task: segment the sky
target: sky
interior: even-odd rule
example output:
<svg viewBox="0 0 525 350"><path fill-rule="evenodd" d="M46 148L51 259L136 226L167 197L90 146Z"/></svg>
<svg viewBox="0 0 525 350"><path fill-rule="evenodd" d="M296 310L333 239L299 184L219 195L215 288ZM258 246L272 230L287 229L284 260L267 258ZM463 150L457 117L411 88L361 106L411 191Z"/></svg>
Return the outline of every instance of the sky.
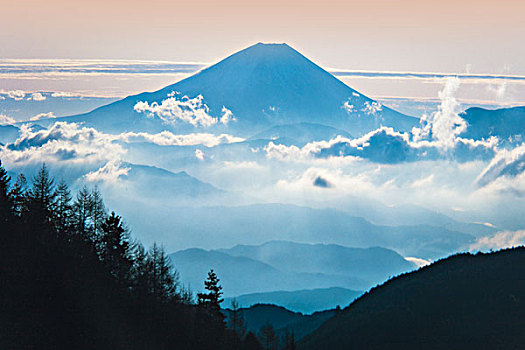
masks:
<svg viewBox="0 0 525 350"><path fill-rule="evenodd" d="M332 71L417 72L525 76L525 46L521 43L525 35L525 26L521 17L525 9L524 1L447 0L395 1L317 1L301 0L234 1L94 0L90 1L38 0L0 1L1 15L0 29L0 65L7 59L15 59L18 68L30 59L42 66L42 58L52 67L57 59L94 60L104 64L109 60L124 60L127 65L137 61L146 61L154 65L160 62L212 64L234 52L259 42L286 42L322 67ZM143 91L155 90L186 77L191 71L141 74L63 73L22 75L16 70L0 72L0 90L63 91L95 96L120 97ZM443 80L432 78L352 76L338 75L345 83L374 98L393 98L435 99L443 84ZM470 80L457 92L460 100L505 106L525 104L524 80L497 79L478 81Z"/></svg>

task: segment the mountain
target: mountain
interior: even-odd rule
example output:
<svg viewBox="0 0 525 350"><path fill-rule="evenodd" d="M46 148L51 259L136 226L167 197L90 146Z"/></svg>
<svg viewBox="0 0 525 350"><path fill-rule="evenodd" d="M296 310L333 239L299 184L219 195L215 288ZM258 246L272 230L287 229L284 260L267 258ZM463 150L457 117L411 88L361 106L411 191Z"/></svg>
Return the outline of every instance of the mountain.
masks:
<svg viewBox="0 0 525 350"><path fill-rule="evenodd" d="M72 122L83 122L100 130L115 132L130 131L158 131L164 129L173 129L179 132L193 132L198 129L218 132L227 130L248 137L276 125L286 124L309 123L321 124L357 135L375 129L381 125L391 126L398 130L409 130L418 124L418 119L404 115L378 103L352 89L286 44L265 44L259 43L236 53L190 77L157 91L138 94L96 109L88 113L69 117L55 119L47 123L60 120ZM147 118L145 114L134 111L134 106L139 102L155 103L160 104L170 96L179 102L198 97L201 94L203 105L201 111L214 118L220 119L225 108L232 112L235 119L224 125L220 122L213 126L197 128L179 120L175 125L167 126L156 118Z"/></svg>
<svg viewBox="0 0 525 350"><path fill-rule="evenodd" d="M275 140L290 139L294 141L293 144L298 145L303 145L309 142L315 141L328 140L332 139L338 136L342 136L348 138L353 138L348 132L319 124L307 123L298 123L296 124L292 124L278 125L257 134L251 137L250 140L256 140L260 139L269 140Z"/></svg>
<svg viewBox="0 0 525 350"><path fill-rule="evenodd" d="M337 287L329 287L331 288L314 289L291 291L278 291L262 293L255 293L242 295L232 298L225 298L223 306L229 307L233 299L237 301L242 308L250 307L257 304L271 304L283 307L291 311L307 314L311 314L315 312L323 310L334 309L338 306L346 306L363 292Z"/></svg>
<svg viewBox="0 0 525 350"><path fill-rule="evenodd" d="M122 203L116 208L126 216L135 229L150 233L150 238L157 230L168 233L161 238L168 248L172 247L185 248L198 247L212 249L218 246L257 245L274 240L282 240L314 244L321 242L359 248L382 247L394 250L403 256L430 259L434 260L448 255L474 242L473 236L439 227L424 225L385 226L372 224L367 220L333 209L318 209L282 204L259 204L227 207L219 206L201 207L197 208L168 203L158 206L139 210L134 206L128 206ZM148 216L148 222L137 223L141 216Z"/></svg>
<svg viewBox="0 0 525 350"><path fill-rule="evenodd" d="M294 312L282 307L270 304L258 304L247 308L241 308L240 311L247 325L247 331L251 331L257 334L262 326L269 322L275 330L277 335L281 337L285 337L286 331L294 333L295 340L298 341L315 330L326 321L335 315L337 311L333 309L314 313L310 315L303 315L302 313ZM231 316L231 310L225 308L223 311L228 321Z"/></svg>
<svg viewBox="0 0 525 350"><path fill-rule="evenodd" d="M238 295L257 292L268 292L278 290L296 290L310 288L324 288L338 286L359 289L364 289L370 282L351 277L318 273L302 273L282 271L260 261L246 257L236 257L220 252L194 248L176 252L169 255L173 265L180 275L181 282L195 291L201 291L208 271L213 268L221 280L225 297L232 297Z"/></svg>
<svg viewBox="0 0 525 350"><path fill-rule="evenodd" d="M520 107L506 108L491 110L477 107L473 107L468 109L460 115L467 123L467 130L461 135L463 136L475 139L488 138L491 136L496 136L505 142L511 140L515 142L521 142L525 140L525 107Z"/></svg>
<svg viewBox="0 0 525 350"><path fill-rule="evenodd" d="M256 259L283 271L319 273L357 277L358 278L379 283L394 275L414 269L416 266L392 250L377 247L369 248L350 248L333 244L305 244L281 241L271 241L258 246L238 245L230 249L223 249L219 251L238 257L244 256Z"/></svg>
<svg viewBox="0 0 525 350"><path fill-rule="evenodd" d="M19 131L20 131L18 127L11 125L0 125L0 144L6 144L14 142L19 136Z"/></svg>
<svg viewBox="0 0 525 350"><path fill-rule="evenodd" d="M301 349L403 349L521 349L525 340L523 315L525 311L525 281L523 269L525 262L525 247L520 247L487 254L458 254L411 273L399 276L365 294L304 339L299 345Z"/></svg>

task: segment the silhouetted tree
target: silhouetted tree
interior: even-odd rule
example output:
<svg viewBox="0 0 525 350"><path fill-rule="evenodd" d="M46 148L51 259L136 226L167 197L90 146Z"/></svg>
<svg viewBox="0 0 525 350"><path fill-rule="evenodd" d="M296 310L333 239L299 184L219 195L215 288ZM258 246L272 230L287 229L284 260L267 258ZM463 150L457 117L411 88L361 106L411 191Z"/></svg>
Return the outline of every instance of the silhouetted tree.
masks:
<svg viewBox="0 0 525 350"><path fill-rule="evenodd" d="M91 212L90 212L92 200L91 197L91 193L88 188L85 186L80 189L76 196L76 200L73 204L73 219L75 227L78 233L88 238L94 242L95 238L88 235L89 229L89 221L91 216Z"/></svg>
<svg viewBox="0 0 525 350"><path fill-rule="evenodd" d="M248 332L243 342L243 349L248 350L262 350L263 348L257 337L252 331Z"/></svg>
<svg viewBox="0 0 525 350"><path fill-rule="evenodd" d="M41 168L37 174L33 178L32 187L28 193L29 203L33 216L37 221L47 224L52 222L53 214L55 209L56 197L54 181L50 176L45 163L43 163Z"/></svg>
<svg viewBox="0 0 525 350"><path fill-rule="evenodd" d="M71 224L73 215L71 202L72 198L71 193L67 184L63 179L57 184L56 195L56 202L55 223L56 227L59 232L65 233L69 233L69 228Z"/></svg>
<svg viewBox="0 0 525 350"><path fill-rule="evenodd" d="M297 349L297 345L296 345L294 332L287 329L285 335L283 350L295 350Z"/></svg>
<svg viewBox="0 0 525 350"><path fill-rule="evenodd" d="M0 161L0 225L6 225L8 221L8 217L11 210L11 202L9 194L9 184L11 179L8 175L6 170L2 166Z"/></svg>
<svg viewBox="0 0 525 350"><path fill-rule="evenodd" d="M162 247L154 243L147 256L147 264L149 287L149 293L159 300L169 300L176 296L176 292L178 280L178 276L173 270L171 266L170 261Z"/></svg>
<svg viewBox="0 0 525 350"><path fill-rule="evenodd" d="M14 215L20 218L26 210L27 204L26 192L27 182L26 178L23 174L19 174L16 180L9 193L11 200L11 209Z"/></svg>
<svg viewBox="0 0 525 350"><path fill-rule="evenodd" d="M122 284L128 286L131 275L131 271L133 264L131 256L131 248L127 232L122 223L121 217L112 212L110 216L101 224L100 250L99 254L102 261L107 267L112 275Z"/></svg>
<svg viewBox="0 0 525 350"><path fill-rule="evenodd" d="M220 310L220 305L223 301L222 297L222 286L219 284L220 280L212 268L208 273L207 280L204 281L205 289L209 292L205 293L198 293L198 304L212 310Z"/></svg>
<svg viewBox="0 0 525 350"><path fill-rule="evenodd" d="M246 333L247 327L241 310L238 301L234 298L231 302L231 310L228 327L233 331L235 335L242 339L243 339Z"/></svg>
<svg viewBox="0 0 525 350"><path fill-rule="evenodd" d="M100 228L102 224L106 218L107 214L105 206L101 194L96 186L91 192L90 200L89 205L89 211L92 223L91 226L92 234L95 238L98 236Z"/></svg>
<svg viewBox="0 0 525 350"><path fill-rule="evenodd" d="M278 346L279 340L272 325L267 321L261 328L259 332L258 338L264 350L277 350Z"/></svg>

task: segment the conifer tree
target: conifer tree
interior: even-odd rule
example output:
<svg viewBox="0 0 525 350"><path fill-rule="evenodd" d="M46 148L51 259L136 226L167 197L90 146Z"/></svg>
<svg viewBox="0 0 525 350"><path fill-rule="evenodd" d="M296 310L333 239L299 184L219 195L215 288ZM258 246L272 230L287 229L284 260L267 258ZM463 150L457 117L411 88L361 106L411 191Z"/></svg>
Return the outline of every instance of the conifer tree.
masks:
<svg viewBox="0 0 525 350"><path fill-rule="evenodd" d="M90 200L89 205L90 206L89 211L91 218L92 223L91 226L92 235L97 238L100 228L105 219L107 215L106 209L101 195L97 187L95 187L91 192Z"/></svg>
<svg viewBox="0 0 525 350"><path fill-rule="evenodd" d="M231 311L229 321L229 327L234 333L237 336L241 339L243 339L246 333L247 327L241 310L238 302L235 298L231 302Z"/></svg>
<svg viewBox="0 0 525 350"><path fill-rule="evenodd" d="M9 193L11 200L11 207L13 214L17 216L17 217L21 217L26 209L27 204L26 191L27 182L26 178L23 174L19 174L16 180Z"/></svg>
<svg viewBox="0 0 525 350"><path fill-rule="evenodd" d="M210 309L220 311L220 305L223 301L222 297L222 286L219 284L220 280L217 276L213 269L208 272L208 276L204 283L207 293L198 293L198 304L205 307Z"/></svg>
<svg viewBox="0 0 525 350"><path fill-rule="evenodd" d="M91 211L90 213L92 199L91 198L91 193L88 188L85 186L80 189L76 196L76 200L73 204L73 219L76 230L78 233L88 238L94 242L96 240L89 235L89 221L91 217Z"/></svg>
<svg viewBox="0 0 525 350"><path fill-rule="evenodd" d="M64 233L69 230L73 215L72 208L71 200L72 200L71 192L66 182L62 179L57 185L56 194L56 201L55 224L59 233Z"/></svg>
<svg viewBox="0 0 525 350"><path fill-rule="evenodd" d="M159 300L169 301L176 296L176 292L178 279L178 275L174 273L169 259L166 254L163 248L155 243L154 243L148 254L148 265L149 293Z"/></svg>
<svg viewBox="0 0 525 350"><path fill-rule="evenodd" d="M259 332L259 340L264 350L277 350L279 341L274 329L272 325L267 321L261 328Z"/></svg>
<svg viewBox="0 0 525 350"><path fill-rule="evenodd" d="M7 224L11 207L11 203L9 193L9 184L11 179L8 175L6 170L2 167L1 160L0 163L0 225L4 225Z"/></svg>
<svg viewBox="0 0 525 350"><path fill-rule="evenodd" d="M102 261L107 267L112 275L116 278L118 282L124 285L128 285L131 274L132 265L131 248L127 232L122 223L121 217L112 212L110 216L101 224L100 251L100 257Z"/></svg>
<svg viewBox="0 0 525 350"><path fill-rule="evenodd" d="M282 350L295 350L297 349L297 345L296 345L294 332L287 329L285 335L284 345L284 349Z"/></svg>
<svg viewBox="0 0 525 350"><path fill-rule="evenodd" d="M257 337L253 332L249 331L244 339L243 346L244 350L263 350L262 346Z"/></svg>
<svg viewBox="0 0 525 350"><path fill-rule="evenodd" d="M29 192L29 199L33 214L36 216L37 220L43 223L51 223L56 203L56 197L54 180L50 176L46 165L43 163L41 168L38 173L34 176L31 190Z"/></svg>

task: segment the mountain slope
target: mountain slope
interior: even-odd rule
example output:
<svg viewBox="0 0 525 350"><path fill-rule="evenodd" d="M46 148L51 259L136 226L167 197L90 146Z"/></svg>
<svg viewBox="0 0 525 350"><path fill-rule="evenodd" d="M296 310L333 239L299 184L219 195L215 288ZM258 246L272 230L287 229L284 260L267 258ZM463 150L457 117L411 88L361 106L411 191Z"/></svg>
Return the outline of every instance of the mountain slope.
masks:
<svg viewBox="0 0 525 350"><path fill-rule="evenodd" d="M416 266L392 250L377 247L371 248L351 248L333 244L305 244L281 241L271 241L258 246L238 245L230 249L219 250L232 256L243 256L258 260L282 270L298 272L322 273L356 277L378 283L385 280L391 276L414 269Z"/></svg>
<svg viewBox="0 0 525 350"><path fill-rule="evenodd" d="M525 248L521 247L488 254L460 254L437 262L418 271L397 277L363 295L342 312L328 321L316 331L305 338L300 347L302 349L346 349L350 348L363 349L441 349L449 348L490 349L521 349L525 340L523 314L525 310L525 274L523 268L525 261Z"/></svg>
<svg viewBox="0 0 525 350"><path fill-rule="evenodd" d="M474 107L466 110L461 116L468 124L467 129L462 136L476 139L487 138L491 136L496 136L505 141L511 139L517 142L525 141L525 107L501 108L503 109L490 110L478 107Z"/></svg>
<svg viewBox="0 0 525 350"><path fill-rule="evenodd" d="M58 119L75 122L82 121L91 126L107 131L142 130L157 131L166 128L160 121L135 112L133 108L137 102L160 103L173 92L177 92L175 98L186 96L193 98L201 94L211 116L220 118L223 106L232 111L236 121L231 121L227 126L219 124L204 129L219 131L234 131L242 136L249 136L275 125L305 122L321 124L344 130L352 134L357 135L384 125L392 126L399 130L408 130L417 124L418 120L387 108L360 94L346 85L286 44L265 44L259 43L236 53L188 78L155 92L138 94L97 109L87 114ZM188 132L197 129L191 125L178 121L173 128L180 132Z"/></svg>
<svg viewBox="0 0 525 350"><path fill-rule="evenodd" d="M236 257L220 252L193 248L173 253L169 255L174 267L180 274L180 281L196 291L203 290L203 282L209 270L213 268L219 277L226 297L231 297L237 295L258 292L268 292L276 290L296 290L310 288L325 288L333 286L338 286L358 289L362 289L371 283L357 278L319 273L302 273L282 271L260 261L246 257Z"/></svg>

